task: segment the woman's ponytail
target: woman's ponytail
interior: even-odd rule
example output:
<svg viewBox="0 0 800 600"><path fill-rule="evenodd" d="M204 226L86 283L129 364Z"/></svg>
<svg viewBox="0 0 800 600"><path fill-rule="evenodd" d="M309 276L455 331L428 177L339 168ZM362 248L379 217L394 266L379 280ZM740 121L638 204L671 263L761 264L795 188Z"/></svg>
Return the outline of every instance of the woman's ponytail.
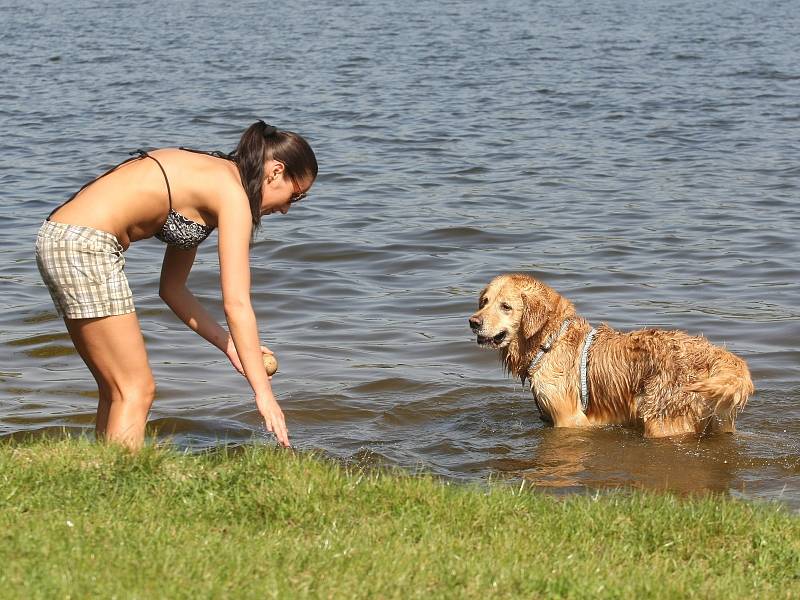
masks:
<svg viewBox="0 0 800 600"><path fill-rule="evenodd" d="M284 164L284 175L298 184L306 180L314 180L319 172L315 155L309 144L298 134L288 131L282 131L259 120L245 130L235 150L231 155L237 166L243 186L248 197L251 210L254 232L260 225L262 197L262 189L264 178L264 165L267 160L274 159Z"/></svg>

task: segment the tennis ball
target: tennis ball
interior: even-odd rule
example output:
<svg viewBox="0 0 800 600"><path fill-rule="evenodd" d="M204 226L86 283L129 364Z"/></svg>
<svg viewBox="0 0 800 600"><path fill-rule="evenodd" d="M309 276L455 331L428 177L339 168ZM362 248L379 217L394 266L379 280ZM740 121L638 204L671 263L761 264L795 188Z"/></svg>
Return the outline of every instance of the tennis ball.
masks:
<svg viewBox="0 0 800 600"><path fill-rule="evenodd" d="M264 354L263 359L264 365L268 376L274 375L278 370L278 364L277 360L274 355Z"/></svg>

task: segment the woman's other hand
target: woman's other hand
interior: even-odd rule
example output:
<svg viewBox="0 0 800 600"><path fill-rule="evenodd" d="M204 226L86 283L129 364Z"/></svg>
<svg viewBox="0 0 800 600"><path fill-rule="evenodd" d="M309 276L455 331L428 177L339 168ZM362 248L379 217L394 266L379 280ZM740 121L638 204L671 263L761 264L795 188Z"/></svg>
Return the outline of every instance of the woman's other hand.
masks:
<svg viewBox="0 0 800 600"><path fill-rule="evenodd" d="M265 422L266 427L269 432L274 433L279 443L286 448L291 447L283 413L280 407L272 394L255 395L256 404Z"/></svg>
<svg viewBox="0 0 800 600"><path fill-rule="evenodd" d="M232 365L241 375L245 376L244 370L232 339L233 338L229 337L225 353ZM268 347L262 345L260 348L262 352L262 355L275 355ZM271 380L271 376L267 377Z"/></svg>

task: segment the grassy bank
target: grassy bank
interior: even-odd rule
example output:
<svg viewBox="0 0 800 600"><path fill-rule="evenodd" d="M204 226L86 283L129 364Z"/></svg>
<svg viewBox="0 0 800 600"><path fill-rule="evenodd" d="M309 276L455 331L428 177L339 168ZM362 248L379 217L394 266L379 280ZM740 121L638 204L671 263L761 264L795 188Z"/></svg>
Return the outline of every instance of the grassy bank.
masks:
<svg viewBox="0 0 800 600"><path fill-rule="evenodd" d="M447 485L430 478L349 471L326 460L264 448L190 456L170 450L148 448L137 456L82 440L0 443L0 597L243 598L411 598L544 597L705 598L798 597L800 593L800 519L778 508L719 499L681 500L669 495L623 494L560 499L498 485L487 488Z"/></svg>

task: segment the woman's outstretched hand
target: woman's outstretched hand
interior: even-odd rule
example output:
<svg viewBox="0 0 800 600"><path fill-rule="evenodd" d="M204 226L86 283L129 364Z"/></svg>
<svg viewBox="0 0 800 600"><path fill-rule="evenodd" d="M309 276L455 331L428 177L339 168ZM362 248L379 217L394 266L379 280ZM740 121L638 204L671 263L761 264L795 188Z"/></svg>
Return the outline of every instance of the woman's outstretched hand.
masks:
<svg viewBox="0 0 800 600"><path fill-rule="evenodd" d="M290 443L283 413L271 391L266 390L260 393L257 393L255 398L258 409L264 419L267 430L275 435L279 443L285 447L290 447ZM225 353L233 366L240 374L245 375L244 370L233 342L231 338L229 338ZM267 346L261 346L262 355L275 355ZM270 381L273 377L268 375Z"/></svg>
<svg viewBox="0 0 800 600"><path fill-rule="evenodd" d="M266 427L269 432L274 433L279 443L286 448L291 447L283 413L276 400L270 395L256 395L256 403L259 410L265 421Z"/></svg>

